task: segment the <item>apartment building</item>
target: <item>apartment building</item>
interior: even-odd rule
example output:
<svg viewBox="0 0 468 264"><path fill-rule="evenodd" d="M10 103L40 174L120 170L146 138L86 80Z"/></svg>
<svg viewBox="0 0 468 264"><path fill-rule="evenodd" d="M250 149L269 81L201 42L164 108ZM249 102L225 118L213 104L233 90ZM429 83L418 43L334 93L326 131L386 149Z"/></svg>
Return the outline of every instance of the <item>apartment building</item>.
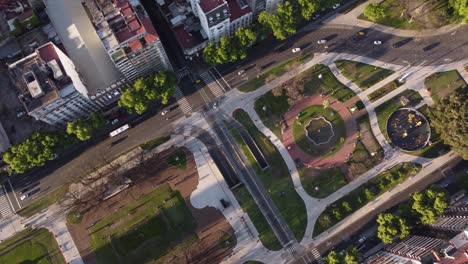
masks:
<svg viewBox="0 0 468 264"><path fill-rule="evenodd" d="M54 126L63 126L68 122L78 118L86 116L99 110L99 106L86 97L87 89L81 79L72 61L58 48L52 43L48 43L38 48L35 52L24 58L9 65L8 66L13 81L20 93L19 98L30 116Z"/></svg>

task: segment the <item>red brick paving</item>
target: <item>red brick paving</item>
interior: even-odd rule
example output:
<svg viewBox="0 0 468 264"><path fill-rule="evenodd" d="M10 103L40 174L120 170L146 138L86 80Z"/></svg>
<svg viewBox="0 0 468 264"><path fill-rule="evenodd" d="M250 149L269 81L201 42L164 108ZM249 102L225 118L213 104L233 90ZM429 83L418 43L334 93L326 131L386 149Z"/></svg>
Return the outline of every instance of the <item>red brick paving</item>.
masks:
<svg viewBox="0 0 468 264"><path fill-rule="evenodd" d="M303 99L294 104L284 116L289 128L283 130L282 139L283 145L292 147L288 150L293 160L299 158L303 164L320 169L322 169L339 166L345 173L346 171L345 161L348 155L351 155L353 151L357 141L358 132L357 131L356 118L361 114L351 115L347 107L355 104L360 99L356 96L343 103L340 102L332 97L311 96ZM326 99L330 101L330 108L338 112L345 123L346 131L346 137L343 145L334 155L323 157L315 157L305 152L296 145L293 134L293 124L299 112L312 105L322 105L322 101Z"/></svg>

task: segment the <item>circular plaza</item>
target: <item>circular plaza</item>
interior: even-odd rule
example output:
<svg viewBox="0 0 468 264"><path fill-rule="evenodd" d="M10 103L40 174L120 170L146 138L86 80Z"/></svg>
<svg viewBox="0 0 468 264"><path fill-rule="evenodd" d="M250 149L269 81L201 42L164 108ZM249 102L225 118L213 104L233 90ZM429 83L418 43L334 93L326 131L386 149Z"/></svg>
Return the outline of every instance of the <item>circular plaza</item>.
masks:
<svg viewBox="0 0 468 264"><path fill-rule="evenodd" d="M393 144L403 150L408 151L415 151L424 147L428 144L431 134L429 123L424 115L412 108L400 108L391 114L387 121L387 126L386 126L388 137Z"/></svg>

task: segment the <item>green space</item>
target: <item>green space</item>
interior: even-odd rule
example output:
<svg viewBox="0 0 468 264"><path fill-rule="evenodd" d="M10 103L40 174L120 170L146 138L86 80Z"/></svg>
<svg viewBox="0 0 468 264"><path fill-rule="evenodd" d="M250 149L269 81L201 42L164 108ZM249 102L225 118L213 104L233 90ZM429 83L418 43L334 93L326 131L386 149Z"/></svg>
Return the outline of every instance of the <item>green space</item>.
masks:
<svg viewBox="0 0 468 264"><path fill-rule="evenodd" d="M376 23L395 28L403 29L416 30L442 27L445 25L458 22L458 18L453 15L448 6L448 0L441 0L427 1L423 3L418 1L394 0L384 0L381 4L384 10L385 15L383 18L377 19ZM357 18L365 20L370 20L362 14Z"/></svg>
<svg viewBox="0 0 468 264"><path fill-rule="evenodd" d="M100 220L93 226L88 229L91 237L90 242L91 247L95 254L98 263L142 263L160 258L169 253L173 248L181 245L189 246L198 240L194 232L196 224L183 198L178 191L173 191L167 183L159 187L153 191L141 197L136 201L129 205Z"/></svg>
<svg viewBox="0 0 468 264"><path fill-rule="evenodd" d="M144 150L151 150L166 142L170 139L170 136L163 136L156 138L146 142L140 145L140 147Z"/></svg>
<svg viewBox="0 0 468 264"><path fill-rule="evenodd" d="M359 138L358 142L355 147L352 154L346 163L348 167L348 171L349 175L353 177L357 177L361 175L381 162L382 162L384 155L383 150L378 142L374 136L370 126L368 115L366 115L358 119L357 123L358 123Z"/></svg>
<svg viewBox="0 0 468 264"><path fill-rule="evenodd" d="M178 152L174 153L169 157L168 158L168 163L173 166L175 166L181 169L185 169L184 170L187 168L186 159L186 153L183 151L176 151Z"/></svg>
<svg viewBox="0 0 468 264"><path fill-rule="evenodd" d="M238 90L242 92L250 92L255 90L273 79L278 77L284 74L288 71L306 62L311 59L311 55L307 54L287 61L279 64L269 69L265 72L259 75L259 77L254 79L250 80L239 87L238 86Z"/></svg>
<svg viewBox="0 0 468 264"><path fill-rule="evenodd" d="M347 182L344 174L339 167L335 167L321 170L317 169L313 169L301 167L299 169L299 173L301 178L301 182L303 187L310 196L317 198L324 198L328 196L347 184Z"/></svg>
<svg viewBox="0 0 468 264"><path fill-rule="evenodd" d="M435 102L437 102L448 95L452 92L460 88L467 87L466 83L460 75L457 70L454 70L445 72L435 73L426 78L425 82L425 86L431 94L431 96Z"/></svg>
<svg viewBox="0 0 468 264"><path fill-rule="evenodd" d="M66 264L65 260L53 235L46 229L34 229L28 228L3 241L0 245L0 263L21 263L26 264L30 263L45 264Z"/></svg>
<svg viewBox="0 0 468 264"><path fill-rule="evenodd" d="M335 63L338 68L344 76L353 82L363 90L365 90L394 73L393 71L381 68L371 65L359 62L352 61L346 60L339 60L335 62Z"/></svg>
<svg viewBox="0 0 468 264"><path fill-rule="evenodd" d="M404 106L401 101L402 96L403 97L407 98L409 102L405 107L413 107L420 103L423 99L417 91L411 90L406 90L382 104L375 109L378 121L379 127L382 133L386 138L389 143L390 141L387 134L386 125L388 119L391 114L396 110Z"/></svg>
<svg viewBox="0 0 468 264"><path fill-rule="evenodd" d="M331 108L325 108L321 105L312 105L301 111L298 119L296 119L293 125L293 134L295 142L301 149L312 156L331 155L340 149L344 142L346 134L346 130L344 122L340 115ZM316 145L306 136L305 126L307 126L310 120L316 117L323 117L331 123L333 127L334 135L327 144Z"/></svg>
<svg viewBox="0 0 468 264"><path fill-rule="evenodd" d="M333 203L327 207L319 217L315 225L313 235L314 237L318 235L336 224L349 215L361 208L375 198L394 187L408 178L416 174L421 168L420 164L406 163L401 163L384 172L381 173L355 189Z"/></svg>
<svg viewBox="0 0 468 264"><path fill-rule="evenodd" d="M271 91L269 91L255 101L255 110L259 116L265 126L267 126L275 135L281 139L282 137L281 129L282 117L288 110L290 106L288 102L288 97L284 94L279 96L275 96Z"/></svg>
<svg viewBox="0 0 468 264"><path fill-rule="evenodd" d="M27 218L32 216L44 209L59 201L60 199L64 197L68 190L68 185L63 185L53 191L49 192L45 195L35 200L17 212L17 214L23 217Z"/></svg>
<svg viewBox="0 0 468 264"><path fill-rule="evenodd" d="M398 87L397 82L395 79L394 81L390 82L378 89L368 95L369 100L373 102L376 101L384 96L394 90Z"/></svg>
<svg viewBox="0 0 468 264"><path fill-rule="evenodd" d="M288 225L295 235L298 240L302 240L307 224L307 214L304 202L295 190L289 171L281 155L269 139L258 130L246 112L239 110L234 113L234 118L246 128L262 152L270 166L264 170L260 168L244 141L237 134L236 139L242 148L251 165L280 212ZM257 227L256 220L249 214L252 219Z"/></svg>

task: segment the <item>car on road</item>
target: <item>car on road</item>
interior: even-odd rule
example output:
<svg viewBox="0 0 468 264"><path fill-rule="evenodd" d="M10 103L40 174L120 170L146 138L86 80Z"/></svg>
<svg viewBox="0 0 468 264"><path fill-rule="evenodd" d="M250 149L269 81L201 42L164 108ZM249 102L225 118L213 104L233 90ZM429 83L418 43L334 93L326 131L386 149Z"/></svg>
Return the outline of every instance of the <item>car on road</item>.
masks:
<svg viewBox="0 0 468 264"><path fill-rule="evenodd" d="M360 244L364 242L365 240L366 242L367 237L365 236L361 236L363 237L360 237L358 241Z"/></svg>
<svg viewBox="0 0 468 264"><path fill-rule="evenodd" d="M245 71L246 70L240 70L239 72L238 70L238 75L242 75Z"/></svg>
<svg viewBox="0 0 468 264"><path fill-rule="evenodd" d="M20 196L20 200L22 200L22 201L29 197L29 195L30 194L26 193Z"/></svg>
<svg viewBox="0 0 468 264"><path fill-rule="evenodd" d="M167 109L163 111L162 110L161 115L165 116L164 115L170 112L172 111L169 109Z"/></svg>
<svg viewBox="0 0 468 264"><path fill-rule="evenodd" d="M382 43L382 41L378 40L376 40L372 43L375 45L381 45Z"/></svg>
<svg viewBox="0 0 468 264"><path fill-rule="evenodd" d="M334 5L333 4L332 9L334 9L334 10L340 7L341 5L342 4L338 3Z"/></svg>
<svg viewBox="0 0 468 264"><path fill-rule="evenodd" d="M440 42L436 42L434 43L433 43L423 48L423 52L424 50L425 52L431 50L440 45Z"/></svg>
<svg viewBox="0 0 468 264"><path fill-rule="evenodd" d="M299 48L293 48L292 51L294 53L300 52L302 50Z"/></svg>
<svg viewBox="0 0 468 264"><path fill-rule="evenodd" d="M398 48L412 41L414 39L412 38L407 38L405 39L404 39L393 44L392 47L393 48Z"/></svg>
<svg viewBox="0 0 468 264"><path fill-rule="evenodd" d="M361 30L362 31L357 32L356 34L359 36L365 36L366 34L366 32Z"/></svg>
<svg viewBox="0 0 468 264"><path fill-rule="evenodd" d="M323 44L327 42L325 39L321 39L317 41L317 44Z"/></svg>

